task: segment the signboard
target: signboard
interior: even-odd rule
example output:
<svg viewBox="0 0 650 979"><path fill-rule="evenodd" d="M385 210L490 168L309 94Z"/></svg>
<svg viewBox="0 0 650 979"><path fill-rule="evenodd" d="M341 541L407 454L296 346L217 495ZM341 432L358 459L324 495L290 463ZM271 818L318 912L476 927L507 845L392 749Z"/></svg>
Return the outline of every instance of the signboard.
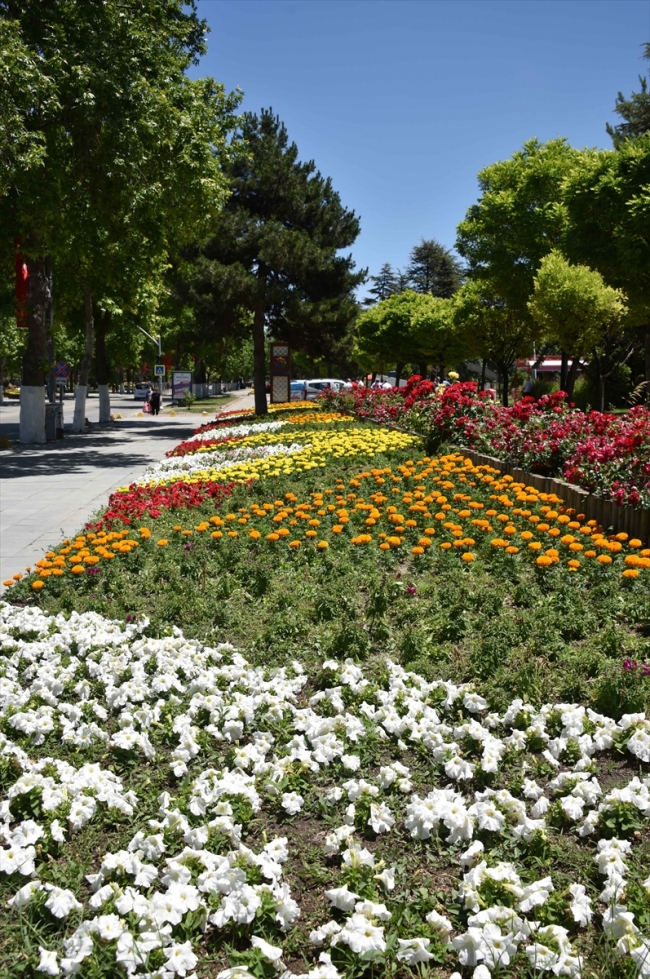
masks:
<svg viewBox="0 0 650 979"><path fill-rule="evenodd" d="M165 364L156 364L154 370L155 376L164 376L166 372Z"/></svg>
<svg viewBox="0 0 650 979"><path fill-rule="evenodd" d="M193 375L193 371L172 371L172 401L182 401L186 392L192 393Z"/></svg>
<svg viewBox="0 0 650 979"><path fill-rule="evenodd" d="M290 401L291 358L289 345L285 343L271 343L270 348L270 400L272 404L285 403Z"/></svg>
<svg viewBox="0 0 650 979"><path fill-rule="evenodd" d="M55 364L54 371L55 377L57 381L61 381L65 382L69 378L70 374L70 365L64 361L60 361Z"/></svg>

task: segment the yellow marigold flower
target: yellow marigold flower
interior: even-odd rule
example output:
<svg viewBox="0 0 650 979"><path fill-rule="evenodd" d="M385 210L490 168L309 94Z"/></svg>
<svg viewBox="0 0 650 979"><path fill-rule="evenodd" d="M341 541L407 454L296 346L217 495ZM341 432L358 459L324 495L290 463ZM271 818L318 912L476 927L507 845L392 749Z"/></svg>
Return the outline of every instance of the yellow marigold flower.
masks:
<svg viewBox="0 0 650 979"><path fill-rule="evenodd" d="M401 541L400 537L394 536L390 536L386 538L388 544L394 547L400 546L402 541Z"/></svg>
<svg viewBox="0 0 650 979"><path fill-rule="evenodd" d="M259 540L262 536L260 532L256 530L252 530L249 534L250 539L255 540Z"/></svg>
<svg viewBox="0 0 650 979"><path fill-rule="evenodd" d="M574 552L579 552L583 550L584 549L582 544L578 542L574 542L569 545L569 549Z"/></svg>
<svg viewBox="0 0 650 979"><path fill-rule="evenodd" d="M572 559L567 562L569 569L574 570L578 569L580 567L580 563L577 559Z"/></svg>
<svg viewBox="0 0 650 979"><path fill-rule="evenodd" d="M498 548L501 547L506 546L506 542L501 539L497 538L491 541L491 545Z"/></svg>
<svg viewBox="0 0 650 979"><path fill-rule="evenodd" d="M162 547L166 547L168 544L168 540L164 539L160 539L157 543L157 546Z"/></svg>
<svg viewBox="0 0 650 979"><path fill-rule="evenodd" d="M239 532L235 531L229 531L227 533L230 538L235 538L239 536Z"/></svg>
<svg viewBox="0 0 650 979"><path fill-rule="evenodd" d="M32 583L32 586L31 586L33 590L39 590L43 588L45 583L41 580L37 580Z"/></svg>
<svg viewBox="0 0 650 979"><path fill-rule="evenodd" d="M214 526L219 527L223 526L224 522L223 521L220 517L216 516L212 516L210 519L210 524L211 522Z"/></svg>
<svg viewBox="0 0 650 979"><path fill-rule="evenodd" d="M289 547L296 549L301 547L301 541L298 540L294 540L289 543Z"/></svg>
<svg viewBox="0 0 650 979"><path fill-rule="evenodd" d="M202 532L206 531L209 527L209 523L207 522L203 522L198 525L196 525L195 530L198 532Z"/></svg>
<svg viewBox="0 0 650 979"><path fill-rule="evenodd" d="M139 529L139 533L142 538L145 539L149 539L151 536L151 532L148 528L144 527Z"/></svg>
<svg viewBox="0 0 650 979"><path fill-rule="evenodd" d="M410 519L405 522L405 526L410 528L417 527L417 521Z"/></svg>
<svg viewBox="0 0 650 979"><path fill-rule="evenodd" d="M73 574L82 574L84 573L84 569L82 565L79 564L72 567L71 570Z"/></svg>
<svg viewBox="0 0 650 979"><path fill-rule="evenodd" d="M475 555L471 552L466 552L461 555L461 558L464 562L469 563L473 562L475 559Z"/></svg>
<svg viewBox="0 0 650 979"><path fill-rule="evenodd" d="M424 534L428 536L434 536L436 532L434 528L427 528L424 530Z"/></svg>
<svg viewBox="0 0 650 979"><path fill-rule="evenodd" d="M634 538L628 542L628 546L631 548L641 548L642 546L642 541L638 539Z"/></svg>
<svg viewBox="0 0 650 979"><path fill-rule="evenodd" d="M379 544L379 548L385 551L386 550L390 550L390 546L387 542L383 542Z"/></svg>
<svg viewBox="0 0 650 979"><path fill-rule="evenodd" d="M611 564L613 559L607 554L602 554L597 557L598 562L604 565Z"/></svg>
<svg viewBox="0 0 650 979"><path fill-rule="evenodd" d="M316 527L320 526L320 521L316 519L313 519L309 520L308 525L311 527Z"/></svg>
<svg viewBox="0 0 650 979"><path fill-rule="evenodd" d="M324 550L328 549L329 545L327 541L323 540L320 540L317 545L318 550L319 549Z"/></svg>
<svg viewBox="0 0 650 979"><path fill-rule="evenodd" d="M553 564L553 559L545 555L541 555L536 558L536 564L541 567L548 567Z"/></svg>
<svg viewBox="0 0 650 979"><path fill-rule="evenodd" d="M547 532L549 536L555 537L559 537L561 533L561 531L557 528L550 528Z"/></svg>
<svg viewBox="0 0 650 979"><path fill-rule="evenodd" d="M46 578L50 576L51 576L52 572L50 569L41 569L39 573L41 578Z"/></svg>
<svg viewBox="0 0 650 979"><path fill-rule="evenodd" d="M280 538L279 534L275 533L271 532L273 533L268 534L266 538L269 541L274 542L280 539Z"/></svg>
<svg viewBox="0 0 650 979"><path fill-rule="evenodd" d="M528 531L525 531L520 534L522 540L527 541L528 541L532 540L533 536L532 532Z"/></svg>
<svg viewBox="0 0 650 979"><path fill-rule="evenodd" d="M512 545L506 547L506 553L513 555L518 553L519 552L519 548Z"/></svg>
<svg viewBox="0 0 650 979"><path fill-rule="evenodd" d="M528 544L528 549L529 549L534 552L536 551L540 551L542 549L542 545L540 542L534 541Z"/></svg>
<svg viewBox="0 0 650 979"><path fill-rule="evenodd" d="M418 546L424 547L425 548L431 546L431 540L427 537L421 537L418 542Z"/></svg>
<svg viewBox="0 0 650 979"><path fill-rule="evenodd" d="M343 530L344 529L343 525L339 524L332 526L332 532L335 534L340 534Z"/></svg>
<svg viewBox="0 0 650 979"><path fill-rule="evenodd" d="M64 576L64 572L60 567L53 569L52 574L55 576Z"/></svg>
<svg viewBox="0 0 650 979"><path fill-rule="evenodd" d="M584 552L584 556L587 558L592 558L596 557L596 551L590 549Z"/></svg>
<svg viewBox="0 0 650 979"><path fill-rule="evenodd" d="M313 538L317 536L318 536L317 531L313 530L309 530L305 532L305 536L309 538Z"/></svg>
<svg viewBox="0 0 650 979"><path fill-rule="evenodd" d="M415 555L420 555L424 553L424 549L423 547L418 545L419 546L415 546L411 549L411 553Z"/></svg>
<svg viewBox="0 0 650 979"><path fill-rule="evenodd" d="M448 542L444 542L440 544L440 548L444 550L448 550L452 547L451 543Z"/></svg>
<svg viewBox="0 0 650 979"><path fill-rule="evenodd" d="M174 525L173 529L176 531L180 531L183 529L181 525Z"/></svg>
<svg viewBox="0 0 650 979"><path fill-rule="evenodd" d="M566 515L559 515L557 518L557 522L561 524L568 524L570 521L570 517Z"/></svg>
<svg viewBox="0 0 650 979"><path fill-rule="evenodd" d="M621 573L624 578L634 578L638 577L640 573L638 569L628 568Z"/></svg>
<svg viewBox="0 0 650 979"><path fill-rule="evenodd" d="M616 540L623 542L627 541L628 539L628 534L624 532L623 532L616 534Z"/></svg>

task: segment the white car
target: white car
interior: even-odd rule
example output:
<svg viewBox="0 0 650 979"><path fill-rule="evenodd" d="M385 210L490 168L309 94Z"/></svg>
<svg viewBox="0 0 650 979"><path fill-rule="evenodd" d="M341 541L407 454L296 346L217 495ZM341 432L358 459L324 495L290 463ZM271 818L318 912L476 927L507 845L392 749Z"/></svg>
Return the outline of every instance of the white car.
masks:
<svg viewBox="0 0 650 979"><path fill-rule="evenodd" d="M146 400L147 396L150 386L148 382L139 382L134 385L133 396L135 400Z"/></svg>
<svg viewBox="0 0 650 979"><path fill-rule="evenodd" d="M306 381L306 396L307 400L315 400L319 395L323 394L325 390L332 389L337 392L344 388L345 382L339 379L323 378L311 379Z"/></svg>

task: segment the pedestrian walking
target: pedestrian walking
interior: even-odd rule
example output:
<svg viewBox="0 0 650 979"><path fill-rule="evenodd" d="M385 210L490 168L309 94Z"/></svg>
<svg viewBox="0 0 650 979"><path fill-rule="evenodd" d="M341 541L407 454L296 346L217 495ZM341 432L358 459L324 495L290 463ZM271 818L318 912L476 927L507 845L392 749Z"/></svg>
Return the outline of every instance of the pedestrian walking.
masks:
<svg viewBox="0 0 650 979"><path fill-rule="evenodd" d="M159 413L161 401L161 397L160 392L157 388L151 391L150 402L152 414L157 416Z"/></svg>

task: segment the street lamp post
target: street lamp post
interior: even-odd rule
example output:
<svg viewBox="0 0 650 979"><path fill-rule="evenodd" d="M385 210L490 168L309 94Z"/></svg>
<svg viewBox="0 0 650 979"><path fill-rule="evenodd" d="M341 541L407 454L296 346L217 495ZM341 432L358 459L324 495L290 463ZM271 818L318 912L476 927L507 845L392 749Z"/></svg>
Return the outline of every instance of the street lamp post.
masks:
<svg viewBox="0 0 650 979"><path fill-rule="evenodd" d="M157 338L151 335L143 328L136 323L137 328L157 346L158 352L158 361L162 361L162 347L160 334ZM161 398L162 400L163 390L163 377L161 374L158 379Z"/></svg>

